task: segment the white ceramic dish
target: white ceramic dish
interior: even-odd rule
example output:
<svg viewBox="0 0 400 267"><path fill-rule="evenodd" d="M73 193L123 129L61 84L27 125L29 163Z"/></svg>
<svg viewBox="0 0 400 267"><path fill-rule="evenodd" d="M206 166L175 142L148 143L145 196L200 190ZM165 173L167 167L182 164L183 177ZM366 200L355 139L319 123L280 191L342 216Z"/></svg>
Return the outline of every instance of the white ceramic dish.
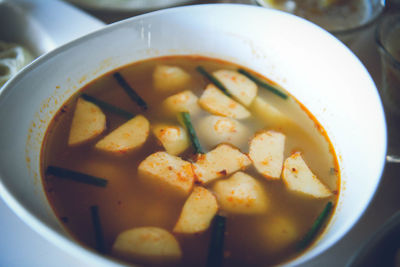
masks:
<svg viewBox="0 0 400 267"><path fill-rule="evenodd" d="M22 8L10 2L6 1L2 2L0 0L0 39L7 42L11 42L20 44L27 48L36 57L55 48L56 46L51 38L48 34L33 17L29 16Z"/></svg>
<svg viewBox="0 0 400 267"><path fill-rule="evenodd" d="M59 0L48 1L46 0L0 0L0 39L4 41L20 43L28 48L35 56L39 56L54 49L55 48L81 36L103 27L104 23L75 7L69 4Z"/></svg>
<svg viewBox="0 0 400 267"><path fill-rule="evenodd" d="M293 265L303 263L326 250L348 232L361 216L370 202L378 186L384 163L386 150L386 129L383 111L377 91L372 79L360 62L346 47L325 31L306 21L282 12L244 5L203 5L170 9L139 16L107 27L55 50L39 59L6 84L0 95L0 166L0 193L8 205L29 225L50 241L82 259L89 264L97 266L104 265L110 266L119 264L79 246L63 229L54 215L46 199L40 179L40 150L45 130L56 110L79 88L104 73L123 65L146 58L175 54L199 54L228 60L248 67L274 80L287 89L314 114L325 128L338 154L342 178L338 207L324 235L305 254L289 263Z"/></svg>
<svg viewBox="0 0 400 267"><path fill-rule="evenodd" d="M66 3L56 0L50 2L42 0L4 0L0 2L0 41L21 45L28 50L29 54L36 58L43 54L52 50L56 47L99 28L103 27L104 23ZM2 66L9 70L7 78L19 69L3 63ZM21 60L21 58L28 58L24 56L19 56L19 64L26 61L22 66L33 60Z"/></svg>
<svg viewBox="0 0 400 267"><path fill-rule="evenodd" d="M159 9L177 5L181 5L189 3L195 0L115 0L111 1L107 0L67 0L70 2L77 5L87 9L108 11L123 12L142 11L146 11Z"/></svg>

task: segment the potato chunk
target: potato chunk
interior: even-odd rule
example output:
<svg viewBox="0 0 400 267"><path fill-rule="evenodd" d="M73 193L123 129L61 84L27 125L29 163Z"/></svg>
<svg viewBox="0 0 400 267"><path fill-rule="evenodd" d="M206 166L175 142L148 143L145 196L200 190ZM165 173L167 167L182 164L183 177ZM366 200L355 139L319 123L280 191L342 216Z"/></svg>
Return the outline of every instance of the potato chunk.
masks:
<svg viewBox="0 0 400 267"><path fill-rule="evenodd" d="M282 178L286 186L289 190L302 193L306 195L311 196L315 198L324 198L328 197L332 195L331 191L322 183L319 180L312 172L307 165L303 159L300 152L296 152L286 159L284 163L283 168Z"/></svg>
<svg viewBox="0 0 400 267"><path fill-rule="evenodd" d="M184 204L181 214L178 221L173 230L173 232L178 233L182 233L189 234L202 232L208 229L213 218L218 210L218 206L217 201L214 195L208 190L200 186L196 186L191 194Z"/></svg>
<svg viewBox="0 0 400 267"><path fill-rule="evenodd" d="M269 201L266 194L261 185L256 179L242 172L237 172L228 179L226 180L220 180L216 182L213 188L217 196L218 202L222 210L233 213L246 214L258 214L266 212L269 204Z"/></svg>
<svg viewBox="0 0 400 267"><path fill-rule="evenodd" d="M145 264L171 264L176 263L182 258L182 252L179 244L175 237L167 231L163 229L155 227L140 227L124 231L117 236L112 248L112 254L127 260Z"/></svg>
<svg viewBox="0 0 400 267"><path fill-rule="evenodd" d="M140 177L150 180L162 185L169 187L169 188L181 193L181 194L188 195L192 189L194 181L194 176L191 163L181 159L181 158L171 155L165 152L157 152L152 154L140 163L138 170Z"/></svg>
<svg viewBox="0 0 400 267"><path fill-rule="evenodd" d="M191 79L191 76L185 71L181 68L176 66L161 65L157 65L153 73L153 85L155 90L167 92L177 91L183 89L187 86Z"/></svg>
<svg viewBox="0 0 400 267"><path fill-rule="evenodd" d="M198 124L198 132L199 137L203 142L209 146L213 147L221 143L228 143L234 145L238 147L246 145L248 141L250 134L249 130L242 124L236 120L231 118L212 115L206 117L201 119Z"/></svg>
<svg viewBox="0 0 400 267"><path fill-rule="evenodd" d="M78 98L72 121L70 132L69 134L68 145L72 146L81 144L94 138L100 135L106 128L106 118L104 114L98 106L81 98Z"/></svg>
<svg viewBox="0 0 400 267"><path fill-rule="evenodd" d="M249 156L258 172L268 179L280 179L284 157L285 136L281 133L273 131L264 131L259 133L251 140L250 145L249 152Z"/></svg>
<svg viewBox="0 0 400 267"><path fill-rule="evenodd" d="M238 170L243 170L252 163L250 160L245 154L241 153L238 149L226 144L219 145L213 150L203 155L200 155L197 161L193 165L194 172L199 182L205 183L209 182L215 179L225 176L234 172Z"/></svg>
<svg viewBox="0 0 400 267"><path fill-rule="evenodd" d="M251 80L245 76L235 71L231 70L218 70L213 73L213 76L218 79L232 95L237 101L245 106L249 106L257 94L257 90L258 88L256 84Z"/></svg>
<svg viewBox="0 0 400 267"><path fill-rule="evenodd" d="M301 237L296 224L289 217L278 215L263 221L262 225L261 223L260 235L264 240L265 247L268 251L273 252L277 252L287 247L297 241Z"/></svg>
<svg viewBox="0 0 400 267"><path fill-rule="evenodd" d="M200 108L198 104L198 97L188 90L187 90L171 96L165 99L162 104L163 109L167 114L171 115L175 115L180 112L189 112L191 116L193 116L200 112Z"/></svg>
<svg viewBox="0 0 400 267"><path fill-rule="evenodd" d="M249 108L252 114L263 121L270 127L281 127L282 125L293 124L294 124L294 121L284 114L261 97L257 96L254 100Z"/></svg>
<svg viewBox="0 0 400 267"><path fill-rule="evenodd" d="M190 144L190 142L186 132L182 127L173 125L163 124L157 124L152 127L153 133L161 143L168 153L172 155L177 155L186 150Z"/></svg>
<svg viewBox="0 0 400 267"><path fill-rule="evenodd" d="M203 93L198 102L201 107L212 114L217 115L239 119L244 119L250 117L250 112L244 107L240 104L234 100L227 96L222 92L213 84L209 84Z"/></svg>
<svg viewBox="0 0 400 267"><path fill-rule="evenodd" d="M150 125L148 121L143 115L138 115L131 119L117 128L98 142L96 143L95 147L100 150L117 154L123 154L131 151L143 145L147 139L149 133L149 129Z"/></svg>

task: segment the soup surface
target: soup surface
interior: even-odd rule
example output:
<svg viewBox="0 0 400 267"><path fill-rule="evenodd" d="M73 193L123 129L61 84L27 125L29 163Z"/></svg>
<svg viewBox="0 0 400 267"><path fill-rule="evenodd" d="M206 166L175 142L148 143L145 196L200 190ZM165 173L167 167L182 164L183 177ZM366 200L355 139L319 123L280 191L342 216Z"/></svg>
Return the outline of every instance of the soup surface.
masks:
<svg viewBox="0 0 400 267"><path fill-rule="evenodd" d="M213 217L217 214L225 218L223 266L266 266L284 262L295 257L305 249L298 246L328 202L336 206L340 175L334 150L322 127L306 109L279 86L249 70L244 71L274 86L288 97L283 97L263 88L257 84L255 93L251 96L235 97L224 107L219 107L225 98L204 97L205 92L214 92L210 80L199 71L198 66L217 77L231 90L223 75L227 73L233 84L242 84L241 79L255 87L245 75L236 75L242 67L225 61L196 56L171 56L137 62L107 74L86 85L60 109L47 131L42 150L43 183L50 203L66 229L84 246L99 249L99 232L94 229L91 208L96 205L101 226L102 245L100 251L107 255L133 263L138 261L150 264L155 263L138 252L131 257L118 250L116 243L117 237L126 230L143 227L156 227L168 231L177 242L180 254L172 260L161 257L161 261L180 266L205 266L212 237ZM83 141L71 141L72 130L79 100L83 93L137 115L131 120L92 103L87 113L103 114L106 122L100 131L94 131ZM166 175L156 173L160 162L150 156L167 149L170 158L190 166L189 175L193 180L165 182ZM149 124L148 129L138 122L134 131L142 131L142 141L127 149L115 149L112 143L131 138L130 133L123 133L104 146L98 144L122 125L139 117ZM96 186L63 178L59 174L49 171L49 165L107 179L107 186ZM187 125L181 122L177 111L187 111L204 153L197 155L188 135ZM124 79L147 104L147 108L141 107L127 95L118 77ZM207 189L209 200L189 203L193 186ZM178 94L188 90L197 98L182 110L179 101L167 101L168 97L179 95L182 101L188 98ZM172 129L183 130L184 138L178 142L174 139L162 139L163 134ZM237 166L211 167L214 163L223 164L237 157L245 160ZM216 177L206 178L207 168L221 168ZM267 174L263 167L271 162L277 166L271 168L278 174ZM244 108L237 114L223 113L238 105ZM211 156L210 152L221 147L228 149ZM230 180L232 176L239 177L236 183L221 183ZM88 116L87 125L100 118ZM167 167L174 176L175 163ZM269 153L270 158L262 160L263 153ZM193 231L195 222L204 223ZM205 159L209 160L208 166L199 164ZM301 157L304 163L295 160ZM200 210L201 214L190 214Z"/></svg>

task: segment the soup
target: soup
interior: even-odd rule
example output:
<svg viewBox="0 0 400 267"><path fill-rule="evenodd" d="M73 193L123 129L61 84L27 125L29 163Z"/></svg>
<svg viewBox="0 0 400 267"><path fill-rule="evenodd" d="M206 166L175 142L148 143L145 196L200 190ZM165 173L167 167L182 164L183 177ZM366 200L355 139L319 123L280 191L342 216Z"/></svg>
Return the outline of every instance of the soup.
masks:
<svg viewBox="0 0 400 267"><path fill-rule="evenodd" d="M63 105L48 128L42 149L43 184L49 201L60 220L71 235L83 245L120 260L148 265L197 266L211 265L238 266L268 266L288 261L301 253L321 234L337 202L340 174L334 149L322 127L306 109L280 86L250 70L226 61L197 56L170 56L136 62L107 74L89 83ZM310 228L319 229L311 233Z"/></svg>

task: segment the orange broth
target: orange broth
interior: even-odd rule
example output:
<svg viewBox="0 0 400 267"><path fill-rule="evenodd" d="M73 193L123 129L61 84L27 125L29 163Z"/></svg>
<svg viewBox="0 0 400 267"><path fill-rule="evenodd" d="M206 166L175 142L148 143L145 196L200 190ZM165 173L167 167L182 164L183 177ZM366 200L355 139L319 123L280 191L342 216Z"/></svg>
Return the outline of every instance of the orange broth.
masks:
<svg viewBox="0 0 400 267"><path fill-rule="evenodd" d="M75 104L80 92L84 92L135 114L142 114L151 122L177 122L175 118L167 117L161 107L162 101L170 95L177 93L155 93L152 87L152 74L156 65L162 64L179 66L192 76L190 84L186 87L199 97L209 81L196 70L197 65L201 65L210 72L220 69L236 69L240 66L225 61L196 56L170 56L137 62L117 70L148 104L148 111L142 111L125 93L112 76L113 72L108 73L86 85L81 90L65 103L54 118L48 129L42 148L42 160L43 184L49 201L55 212L69 233L84 246L95 248L95 237L89 207L95 205L99 206L99 211L107 255L111 255L111 248L118 234L128 229L143 226L156 226L171 232L178 219L186 197L178 196L163 188L147 184L137 177L137 168L141 161L154 152L165 150L151 133L143 146L134 152L116 156L97 151L94 144L127 120L104 110L108 127L103 134L91 141L78 146L69 147L67 142ZM265 214L256 215L232 214L220 211L227 219L224 252L224 266L267 266L285 262L301 254L295 248L296 243L303 238L328 201L332 201L336 206L339 187L340 175L336 156L332 145L322 127L306 109L291 96L285 100L259 87L258 94L298 124L273 126L273 129L286 134L286 139L284 156L288 157L293 151L301 151L305 161L313 172L333 193L332 197L321 199L315 199L288 191L282 181L271 181L264 178L251 166L244 171L258 180L262 185L270 201L270 207ZM178 266L205 266L210 238L210 228L206 231L198 234L173 234L179 242L183 256ZM103 188L58 178L44 173L50 164L108 179L108 185ZM295 227L296 239L283 247L270 238L267 230L272 222L281 217L288 218ZM271 128L268 123L252 116L248 119L240 120L251 132L250 138L259 130ZM192 118L195 129L197 121L209 113L202 110L198 116ZM185 159L193 159L191 147L180 156ZM243 153L248 153L248 141L239 148ZM204 187L212 190L214 181ZM255 75L272 84L271 81L247 70ZM203 145L206 152L214 148ZM203 136L199 135L200 143Z"/></svg>

